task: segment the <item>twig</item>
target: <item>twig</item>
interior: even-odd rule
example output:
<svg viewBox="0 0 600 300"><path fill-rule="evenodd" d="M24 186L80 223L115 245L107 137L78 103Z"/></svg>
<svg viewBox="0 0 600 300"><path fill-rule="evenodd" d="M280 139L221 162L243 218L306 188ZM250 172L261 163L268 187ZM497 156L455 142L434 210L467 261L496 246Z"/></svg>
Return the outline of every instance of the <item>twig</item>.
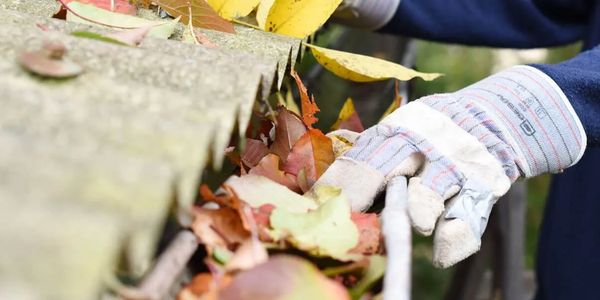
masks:
<svg viewBox="0 0 600 300"><path fill-rule="evenodd" d="M248 27L252 28L257 30L264 31L263 29L257 26L240 20L234 19L232 19L231 22L234 23Z"/></svg>
<svg viewBox="0 0 600 300"><path fill-rule="evenodd" d="M149 299L153 300L164 299L170 288L184 269L186 265L198 247L198 241L195 235L191 231L184 230L179 232L166 250L160 256L152 269L144 278L138 289Z"/></svg>
<svg viewBox="0 0 600 300"><path fill-rule="evenodd" d="M407 182L405 177L395 177L388 185L386 195L385 207L382 213L382 229L385 240L387 256L388 256L383 289L383 300L409 300L411 292L411 265L412 245L411 228L407 213Z"/></svg>

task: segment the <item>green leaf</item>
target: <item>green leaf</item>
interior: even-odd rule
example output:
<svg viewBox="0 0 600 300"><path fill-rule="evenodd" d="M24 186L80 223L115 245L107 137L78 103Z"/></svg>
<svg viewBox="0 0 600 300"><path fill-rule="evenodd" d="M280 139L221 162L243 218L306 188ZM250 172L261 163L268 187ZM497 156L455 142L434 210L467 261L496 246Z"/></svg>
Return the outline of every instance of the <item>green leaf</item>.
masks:
<svg viewBox="0 0 600 300"><path fill-rule="evenodd" d="M374 284L383 277L386 267L386 257L378 255L374 255L369 257L369 265L363 276L359 282L351 289L350 293L353 299L357 300L361 298L367 291L371 289Z"/></svg>
<svg viewBox="0 0 600 300"><path fill-rule="evenodd" d="M281 236L285 236L290 242L298 248L319 256L328 256L343 260L347 260L355 258L347 252L357 245L359 237L359 233L351 218L350 206L347 200L342 194L340 189L333 187L321 186L316 189L316 200L323 205L313 211L306 213L291 212L283 207L277 207L272 213L270 219L271 225L275 232Z"/></svg>
<svg viewBox="0 0 600 300"><path fill-rule="evenodd" d="M72 2L68 4L69 8L78 14L88 19L112 26L130 28L138 28L148 26L152 26L147 36L164 39L169 38L174 32L178 19L167 21L152 21L133 16L112 12L89 5L78 2ZM67 21L69 21L93 25L98 25L80 18L69 11L67 13Z"/></svg>
<svg viewBox="0 0 600 300"><path fill-rule="evenodd" d="M86 31L76 31L71 33L71 35L76 37L83 38L92 39L101 41L115 44L125 46L129 46L129 45L120 41L100 34Z"/></svg>

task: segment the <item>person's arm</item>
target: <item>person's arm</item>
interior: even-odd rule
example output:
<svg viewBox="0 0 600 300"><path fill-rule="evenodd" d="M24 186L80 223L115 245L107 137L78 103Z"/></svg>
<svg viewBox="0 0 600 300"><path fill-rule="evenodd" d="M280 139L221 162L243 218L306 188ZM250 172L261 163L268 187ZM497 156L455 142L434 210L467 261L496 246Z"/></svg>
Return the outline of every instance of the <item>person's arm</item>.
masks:
<svg viewBox="0 0 600 300"><path fill-rule="evenodd" d="M589 6L580 0L576 0L563 7L551 7L547 3L551 1L513 0L491 0L485 1L471 0L347 0L349 6L354 8L355 20L346 20L344 23L370 29L379 29L379 31L435 41L473 45L518 48L526 48L545 47L566 44L582 39L586 28Z"/></svg>
<svg viewBox="0 0 600 300"><path fill-rule="evenodd" d="M340 187L348 199L353 210L364 210L371 206L377 194L395 176L410 176L408 188L408 215L416 231L428 236L435 231L433 253L434 265L448 267L477 251L493 205L519 177L531 177L547 173L557 173L577 163L587 147L600 145L600 46L563 63L550 65L515 66L453 93L428 96L402 106L377 125L366 130L353 141L353 136L346 132L345 139L353 142L353 147L333 163L315 184L315 189L324 184Z"/></svg>

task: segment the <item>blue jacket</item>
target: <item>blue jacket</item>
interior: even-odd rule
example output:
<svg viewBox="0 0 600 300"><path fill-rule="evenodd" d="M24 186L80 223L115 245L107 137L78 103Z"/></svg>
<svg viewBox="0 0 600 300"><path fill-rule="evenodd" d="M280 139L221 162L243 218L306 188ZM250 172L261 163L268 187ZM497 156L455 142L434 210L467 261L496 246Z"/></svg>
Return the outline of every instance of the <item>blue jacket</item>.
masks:
<svg viewBox="0 0 600 300"><path fill-rule="evenodd" d="M401 0L399 8L392 20L381 31L436 41L472 45L514 48L530 48L556 46L583 40L585 49L591 49L568 61L554 65L533 65L555 80L570 101L583 124L587 134L589 145L600 146L600 47L593 48L600 43L600 1L590 0L407 0Z"/></svg>
<svg viewBox="0 0 600 300"><path fill-rule="evenodd" d="M497 47L524 48L555 46L582 40L586 51L572 59L555 65L533 65L555 80L570 101L583 124L588 137L588 145L596 146L600 145L600 46L600 0L402 0L394 19L381 30L388 32L436 41ZM554 176L549 197L547 201L538 245L537 268L537 300L600 299L600 292L598 288L600 264L600 192L598 188L600 173L600 147L589 147L579 163L559 175Z"/></svg>

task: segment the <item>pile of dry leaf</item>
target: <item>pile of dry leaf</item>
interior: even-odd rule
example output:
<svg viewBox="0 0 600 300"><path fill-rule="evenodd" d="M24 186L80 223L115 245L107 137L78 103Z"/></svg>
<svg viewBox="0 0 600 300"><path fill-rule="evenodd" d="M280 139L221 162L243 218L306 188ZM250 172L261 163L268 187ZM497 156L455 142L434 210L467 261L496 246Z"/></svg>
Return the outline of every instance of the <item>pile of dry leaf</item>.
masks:
<svg viewBox="0 0 600 300"><path fill-rule="evenodd" d="M198 274L179 294L179 300L202 299L370 299L374 285L382 278L385 266L385 258L382 254L380 221L376 214L352 212L342 192L335 187L321 187L311 192L312 185L344 150L351 146L350 142L334 133L326 135L320 130L312 127L317 120L315 115L319 110L296 73L292 71L301 97L301 116L283 106L278 107L274 116L260 118L247 132L248 137L243 151L231 148L226 151L229 159L238 166L239 175L233 175L214 193L204 184L199 191L204 201L193 209L194 220L192 228L208 254L204 261L209 272ZM353 106L352 101L348 99L332 129L344 129L360 132L364 128ZM396 99L388 111L398 107L400 99ZM309 191L311 196L302 196Z"/></svg>

